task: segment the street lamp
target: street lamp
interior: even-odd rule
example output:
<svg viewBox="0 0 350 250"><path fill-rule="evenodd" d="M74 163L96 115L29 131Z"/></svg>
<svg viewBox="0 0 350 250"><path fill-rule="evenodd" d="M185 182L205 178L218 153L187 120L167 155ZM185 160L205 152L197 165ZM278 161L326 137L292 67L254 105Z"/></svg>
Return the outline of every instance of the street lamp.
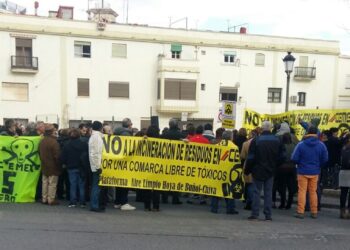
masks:
<svg viewBox="0 0 350 250"><path fill-rule="evenodd" d="M283 61L285 65L285 71L287 75L287 82L286 95L285 112L289 111L288 110L289 100L289 89L290 79L290 75L293 71L293 69L294 61L296 60L291 54L291 52L286 52L288 53L283 59Z"/></svg>

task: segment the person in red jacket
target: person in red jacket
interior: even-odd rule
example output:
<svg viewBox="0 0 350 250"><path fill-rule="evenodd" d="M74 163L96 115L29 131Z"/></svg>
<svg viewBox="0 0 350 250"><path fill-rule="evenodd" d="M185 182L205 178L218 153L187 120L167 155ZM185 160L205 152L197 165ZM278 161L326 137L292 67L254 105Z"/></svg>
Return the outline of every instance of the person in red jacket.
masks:
<svg viewBox="0 0 350 250"><path fill-rule="evenodd" d="M196 128L196 132L195 135L190 138L189 139L190 142L193 142L205 144L210 144L210 142L207 138L203 136L203 133L204 129L202 125L201 125Z"/></svg>

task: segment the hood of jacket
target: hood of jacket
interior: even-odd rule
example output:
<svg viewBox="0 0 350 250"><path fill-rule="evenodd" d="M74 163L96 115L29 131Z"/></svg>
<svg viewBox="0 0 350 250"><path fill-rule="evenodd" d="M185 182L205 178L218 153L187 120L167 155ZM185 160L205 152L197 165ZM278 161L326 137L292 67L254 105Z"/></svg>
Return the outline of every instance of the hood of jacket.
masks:
<svg viewBox="0 0 350 250"><path fill-rule="evenodd" d="M308 146L309 147L313 147L317 145L318 145L319 141L318 136L317 138L317 134L308 134L310 135L306 135L304 138L304 144Z"/></svg>
<svg viewBox="0 0 350 250"><path fill-rule="evenodd" d="M114 130L114 135L130 136L132 136L132 132L129 128L119 127Z"/></svg>
<svg viewBox="0 0 350 250"><path fill-rule="evenodd" d="M280 128L277 132L276 134L277 136L284 135L286 133L290 133L290 129L289 125L285 122L283 122L282 124L281 122Z"/></svg>

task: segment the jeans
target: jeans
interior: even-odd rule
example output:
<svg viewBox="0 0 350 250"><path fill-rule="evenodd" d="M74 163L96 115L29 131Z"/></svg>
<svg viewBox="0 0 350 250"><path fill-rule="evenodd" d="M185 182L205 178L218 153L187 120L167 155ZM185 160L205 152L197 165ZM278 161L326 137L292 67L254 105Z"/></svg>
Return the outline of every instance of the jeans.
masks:
<svg viewBox="0 0 350 250"><path fill-rule="evenodd" d="M226 212L229 213L233 211L235 211L235 200L233 199L225 199L226 205ZM215 213L217 213L219 208L219 197L212 197L211 200L211 211Z"/></svg>
<svg viewBox="0 0 350 250"><path fill-rule="evenodd" d="M97 172L93 172L92 175L91 192L90 201L90 205L91 209L98 209L99 207L99 201L100 189L98 184L99 182L99 176L100 176Z"/></svg>
<svg viewBox="0 0 350 250"><path fill-rule="evenodd" d="M80 175L80 171L77 169L69 169L68 172L69 179L70 185L70 203L76 204L77 202L77 188L79 191L79 202L81 203L85 203L85 181Z"/></svg>
<svg viewBox="0 0 350 250"><path fill-rule="evenodd" d="M272 197L273 181L273 177L270 177L270 178L264 181L260 181L255 179L253 179L254 190L252 206L252 216L259 217L260 203L260 197L262 188L264 188L264 210L265 218L271 218L272 214Z"/></svg>
<svg viewBox="0 0 350 250"><path fill-rule="evenodd" d="M297 212L301 214L303 214L305 210L306 196L306 192L309 191L310 207L311 213L317 214L318 209L317 208L318 206L317 201L318 201L317 194L316 190L317 192L318 175L298 175L298 201Z"/></svg>
<svg viewBox="0 0 350 250"><path fill-rule="evenodd" d="M253 198L254 192L254 185L251 183L247 183L245 184L246 192L246 204L250 206L252 205Z"/></svg>

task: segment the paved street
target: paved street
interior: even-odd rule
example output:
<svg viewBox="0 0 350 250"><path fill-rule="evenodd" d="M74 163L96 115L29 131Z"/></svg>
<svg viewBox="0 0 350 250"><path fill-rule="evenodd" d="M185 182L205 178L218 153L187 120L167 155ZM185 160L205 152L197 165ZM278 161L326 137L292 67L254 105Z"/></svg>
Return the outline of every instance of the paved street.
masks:
<svg viewBox="0 0 350 250"><path fill-rule="evenodd" d="M210 206L188 205L167 205L161 204L161 212L143 212L143 203L130 202L138 207L136 211L128 212L117 210L110 207L105 213L91 213L87 209L69 208L65 205L50 207L39 203L29 204L0 204L0 250L24 249L28 250L47 249L82 249L86 250L111 249L250 249L350 249L350 222L338 219L338 209L323 208L317 221L308 217L303 220L299 220L292 217L294 211L286 211L274 210L273 222L258 221L252 222L247 220L249 212L242 210L242 202L238 202L239 215L226 215L223 208L220 214L213 214L208 212Z"/></svg>

